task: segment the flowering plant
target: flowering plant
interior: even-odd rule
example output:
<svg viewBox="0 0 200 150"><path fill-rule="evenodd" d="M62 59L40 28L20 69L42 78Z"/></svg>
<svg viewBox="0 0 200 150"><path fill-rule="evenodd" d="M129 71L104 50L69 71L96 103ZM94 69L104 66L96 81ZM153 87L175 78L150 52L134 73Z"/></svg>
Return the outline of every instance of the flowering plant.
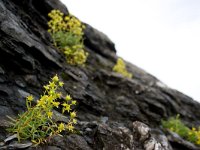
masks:
<svg viewBox="0 0 200 150"><path fill-rule="evenodd" d="M113 67L113 71L114 71L121 74L126 77L128 78L132 78L132 74L127 71L126 68L125 62L122 60L124 59L118 58L116 65Z"/></svg>
<svg viewBox="0 0 200 150"><path fill-rule="evenodd" d="M66 95L64 102L59 102L58 99L61 99L61 95L63 94L57 91L60 87L62 87L64 83L60 81L59 80L58 76L57 75L52 78L52 79L49 83L49 84L44 86L45 90L44 94L43 94L39 100L37 100L37 103L34 107L32 103L34 99L32 95L28 96L26 100L27 111L20 115L19 116L16 120L12 119L13 121L13 125L9 130L9 131L17 134L18 141L20 142L21 140L30 139L35 143L37 144L46 142L49 137L60 134L62 131L67 130L71 132L73 132L74 128L74 124L78 123L77 122L76 117L76 112L72 110L71 106L76 105L76 101L72 99L70 95ZM53 109L56 108L60 108L58 107L62 107L62 113L68 112L70 116L69 117L69 121L67 124L63 123L62 122L58 124L52 119L53 113Z"/></svg>
<svg viewBox="0 0 200 150"><path fill-rule="evenodd" d="M83 30L85 27L79 20L70 14L66 16L64 16L64 14L58 10L52 10L48 15L51 19L48 23L49 28L48 31L51 35L53 40L54 45L64 52L66 59L69 64L76 65L81 65L85 63L87 59L88 54L89 53L85 52L83 42Z"/></svg>
<svg viewBox="0 0 200 150"><path fill-rule="evenodd" d="M200 145L200 128L198 129L194 127L191 129L184 124L180 119L180 115L178 115L175 117L168 118L170 119L166 121L162 121L162 126L165 128L169 129L171 131L176 133L187 140L198 145Z"/></svg>

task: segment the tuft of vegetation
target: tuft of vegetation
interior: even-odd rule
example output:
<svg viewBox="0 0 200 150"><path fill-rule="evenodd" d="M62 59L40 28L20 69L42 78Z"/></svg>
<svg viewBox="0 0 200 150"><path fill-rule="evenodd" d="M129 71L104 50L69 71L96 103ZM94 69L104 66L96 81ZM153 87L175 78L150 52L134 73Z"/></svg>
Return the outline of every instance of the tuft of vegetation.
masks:
<svg viewBox="0 0 200 150"><path fill-rule="evenodd" d="M64 102L60 102L57 100L61 99L61 97L62 93L58 92L58 89L63 86L64 82L59 81L59 79L57 75L52 78L52 79L49 83L49 84L44 86L45 91L44 92L44 93L38 101L37 99L37 104L33 106L32 101L33 103L34 97L31 95L26 98L26 103L27 111L20 115L19 116L16 120L12 118L12 126L7 130L9 131L16 134L19 142L22 140L30 139L33 143L38 144L42 143L47 142L50 137L55 135L59 135L62 131L66 131L73 132L74 130L74 126L77 122L76 117L76 112L72 110L71 106L76 105L76 101L72 99L70 95L67 95ZM52 120L53 112L53 108L58 108L61 107L63 115L66 111L69 115L69 121L67 124L62 122L58 124Z"/></svg>
<svg viewBox="0 0 200 150"><path fill-rule="evenodd" d="M162 121L162 126L167 129L168 129L173 132L177 133L179 135L183 138L197 145L200 145L200 128L198 129L197 130L194 126L192 129L188 128L180 119L178 114L176 117L172 117L170 118L166 121Z"/></svg>
<svg viewBox="0 0 200 150"><path fill-rule="evenodd" d="M132 74L127 71L126 68L125 62L124 62L122 58L118 58L116 65L113 67L113 71L114 71L121 74L126 77L128 78L132 78Z"/></svg>
<svg viewBox="0 0 200 150"><path fill-rule="evenodd" d="M58 10L52 10L48 15L51 19L48 23L48 27L49 27L48 31L51 35L53 40L54 45L59 49L64 52L67 62L68 63L72 65L82 65L86 62L88 55L88 53L84 51L83 36L84 35L83 31L85 27L79 20L70 14L66 16L64 16L64 14Z"/></svg>

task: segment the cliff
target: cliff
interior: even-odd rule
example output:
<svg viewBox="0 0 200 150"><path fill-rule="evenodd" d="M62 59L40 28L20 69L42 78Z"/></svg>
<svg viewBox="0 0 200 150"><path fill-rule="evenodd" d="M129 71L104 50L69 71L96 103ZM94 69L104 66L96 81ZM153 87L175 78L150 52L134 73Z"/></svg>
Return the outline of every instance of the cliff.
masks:
<svg viewBox="0 0 200 150"><path fill-rule="evenodd" d="M119 74L112 72L112 68L115 64L117 59L115 45L105 34L86 24L84 45L86 50L89 54L85 67L68 65L63 54L53 46L51 37L47 31L47 23L49 19L47 15L52 9L60 9L63 13L68 14L68 10L62 3L57 0L1 0L0 3L0 145L0 149L23 148L23 145L19 145L14 141L5 143L4 141L9 134L6 129L9 125L7 116L16 116L26 110L25 97L31 94L39 98L43 90L43 86L48 82L50 78L56 74L60 77L65 84L63 92L72 96L78 103L76 109L78 113L78 122L77 129L81 132L78 134L71 134L66 136L53 138L51 142L44 145L38 146L38 149L49 149L56 150L63 149L72 150L111 149L115 150L136 149L144 149L148 150L159 149L182 149L192 150L200 148L192 144L171 133L167 135L163 130L161 124L161 120L180 114L181 118L189 127L200 125L200 104L189 97L177 91L166 86L155 77L134 65L130 63L126 62L128 71L132 73L134 77L131 79L125 78ZM35 148L24 145L30 150ZM58 113L63 118L62 114Z"/></svg>

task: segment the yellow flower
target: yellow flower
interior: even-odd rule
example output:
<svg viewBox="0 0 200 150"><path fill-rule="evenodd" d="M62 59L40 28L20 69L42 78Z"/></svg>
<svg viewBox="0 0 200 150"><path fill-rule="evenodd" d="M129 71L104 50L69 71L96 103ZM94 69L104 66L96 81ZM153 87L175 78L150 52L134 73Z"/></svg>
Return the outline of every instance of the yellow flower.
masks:
<svg viewBox="0 0 200 150"><path fill-rule="evenodd" d="M59 86L61 87L65 84L63 82L59 82Z"/></svg>
<svg viewBox="0 0 200 150"><path fill-rule="evenodd" d="M70 103L73 105L76 105L76 100L74 100Z"/></svg>
<svg viewBox="0 0 200 150"><path fill-rule="evenodd" d="M45 101L44 101L40 99L40 100L37 101L37 106L40 106L45 107Z"/></svg>
<svg viewBox="0 0 200 150"><path fill-rule="evenodd" d="M73 131L74 130L74 126L72 124L68 124L66 128L70 131Z"/></svg>
<svg viewBox="0 0 200 150"><path fill-rule="evenodd" d="M55 75L52 80L54 82L58 82L59 80L58 76L56 75Z"/></svg>
<svg viewBox="0 0 200 150"><path fill-rule="evenodd" d="M121 74L126 77L131 78L132 78L132 74L127 71L126 68L125 62L122 60L124 59L118 58L116 65L113 67L113 71L114 71Z"/></svg>
<svg viewBox="0 0 200 150"><path fill-rule="evenodd" d="M82 25L82 28L85 29L87 27L84 25Z"/></svg>
<svg viewBox="0 0 200 150"><path fill-rule="evenodd" d="M53 106L58 108L58 107L60 104L60 102L52 102Z"/></svg>
<svg viewBox="0 0 200 150"><path fill-rule="evenodd" d="M191 135L194 133L191 131L190 130L188 134Z"/></svg>
<svg viewBox="0 0 200 150"><path fill-rule="evenodd" d="M49 86L47 85L44 86L45 90L49 90Z"/></svg>
<svg viewBox="0 0 200 150"><path fill-rule="evenodd" d="M65 107L69 105L70 104L65 103L61 104Z"/></svg>
<svg viewBox="0 0 200 150"><path fill-rule="evenodd" d="M65 127L64 123L60 123L58 127L58 131L59 133L63 131L65 128Z"/></svg>
<svg viewBox="0 0 200 150"><path fill-rule="evenodd" d="M57 97L60 98L61 98L62 93L61 95L61 93L57 93Z"/></svg>
<svg viewBox="0 0 200 150"><path fill-rule="evenodd" d="M72 122L75 124L77 124L77 119L73 119Z"/></svg>
<svg viewBox="0 0 200 150"><path fill-rule="evenodd" d="M30 95L26 98L28 101L32 101L33 100L33 96L31 95Z"/></svg>
<svg viewBox="0 0 200 150"><path fill-rule="evenodd" d="M192 131L196 131L196 128L192 127Z"/></svg>
<svg viewBox="0 0 200 150"><path fill-rule="evenodd" d="M67 106L63 109L68 112L71 110L71 109L70 105Z"/></svg>
<svg viewBox="0 0 200 150"><path fill-rule="evenodd" d="M75 113L74 111L70 113L70 117L73 118L77 117L76 116L76 111Z"/></svg>
<svg viewBox="0 0 200 150"><path fill-rule="evenodd" d="M54 88L56 86L54 82L50 82L50 84L49 84L51 88Z"/></svg>
<svg viewBox="0 0 200 150"><path fill-rule="evenodd" d="M68 95L65 97L66 101L70 101L72 99L70 95Z"/></svg>
<svg viewBox="0 0 200 150"><path fill-rule="evenodd" d="M55 94L55 90L53 88L55 87L50 87L52 88L49 92L49 93L51 96Z"/></svg>
<svg viewBox="0 0 200 150"><path fill-rule="evenodd" d="M49 111L47 114L48 118L52 118L53 112Z"/></svg>
<svg viewBox="0 0 200 150"><path fill-rule="evenodd" d="M71 17L67 16L64 18L66 22L67 21L71 19L69 18Z"/></svg>
<svg viewBox="0 0 200 150"><path fill-rule="evenodd" d="M64 106L62 110L62 114L63 113L66 111L70 112L71 108L69 104L65 103L61 104Z"/></svg>

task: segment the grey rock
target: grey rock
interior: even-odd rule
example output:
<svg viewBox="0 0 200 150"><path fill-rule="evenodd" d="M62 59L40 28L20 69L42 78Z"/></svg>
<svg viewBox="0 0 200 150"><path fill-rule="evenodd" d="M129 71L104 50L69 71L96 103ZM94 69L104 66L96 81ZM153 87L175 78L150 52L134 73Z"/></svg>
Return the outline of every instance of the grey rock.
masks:
<svg viewBox="0 0 200 150"><path fill-rule="evenodd" d="M149 139L146 141L145 140L144 149L147 150L169 150L164 147L153 138L151 138Z"/></svg>
<svg viewBox="0 0 200 150"><path fill-rule="evenodd" d="M31 142L21 143L15 142L13 143L12 143L8 145L8 149L24 149L29 147L33 145Z"/></svg>
<svg viewBox="0 0 200 150"><path fill-rule="evenodd" d="M151 129L163 130L160 125L162 120L179 114L185 123L190 127L200 125L200 104L182 93L168 87L153 76L133 64L126 62L127 70L132 73L134 77L132 79L128 79L112 71L112 68L116 62L117 58L115 45L105 34L86 24L84 39L85 48L89 55L85 67L67 65L64 55L53 46L51 38L47 30L48 13L53 9L58 9L67 14L69 13L66 7L58 0L25 0L15 1L1 0L0 5L0 104L0 140L5 139L7 133L6 129L9 125L6 115L15 117L26 110L25 97L31 94L37 99L43 94L43 85L47 84L51 77L57 74L65 84L62 90L63 95L70 94L73 98L77 100L77 106L73 109L77 110L79 123L77 126L81 135L68 135L64 132L64 137L55 137L51 144L44 147L36 147L43 149L114 149L132 149L137 150L144 149L144 143L148 143L150 149L153 144L155 149L179 149L183 148L188 149L198 149L198 147L185 140L178 140L179 138L170 134L166 136L164 132L154 134ZM60 114L61 109L57 109L57 122L68 122L68 116L64 116ZM151 138L155 140L153 143L148 140ZM5 148L9 144L2 146Z"/></svg>
<svg viewBox="0 0 200 150"><path fill-rule="evenodd" d="M53 110L53 115L52 119L56 122L61 122L68 123L69 121L69 117L66 116L59 112L55 110Z"/></svg>
<svg viewBox="0 0 200 150"><path fill-rule="evenodd" d="M107 122L109 118L107 117L101 117L101 121L102 123L106 123Z"/></svg>
<svg viewBox="0 0 200 150"><path fill-rule="evenodd" d="M151 131L151 137L152 137L163 146L164 149L168 150L172 150L172 148L169 142L168 138L162 130L157 128L152 128Z"/></svg>
<svg viewBox="0 0 200 150"><path fill-rule="evenodd" d="M149 138L150 134L150 128L145 124L141 122L136 121L134 122L133 123L133 132L137 132L135 133L139 134L141 142L142 141L144 141Z"/></svg>
<svg viewBox="0 0 200 150"><path fill-rule="evenodd" d="M17 138L17 134L14 134L14 135L7 137L4 141L5 143L12 140Z"/></svg>
<svg viewBox="0 0 200 150"><path fill-rule="evenodd" d="M85 45L96 52L105 57L110 58L116 58L116 54L115 56L116 51L114 43L103 33L99 31L91 26L87 24L84 25L86 25L85 36L86 37L85 41Z"/></svg>
<svg viewBox="0 0 200 150"><path fill-rule="evenodd" d="M8 125L8 120L4 118L6 118L6 116L13 116L15 114L13 110L11 110L13 109L7 106L0 106L0 119L1 117L0 122L1 123L0 126L3 125L4 127L8 127L9 123Z"/></svg>
<svg viewBox="0 0 200 150"><path fill-rule="evenodd" d="M37 147L31 147L26 150L62 150L62 149L56 146L39 146Z"/></svg>
<svg viewBox="0 0 200 150"><path fill-rule="evenodd" d="M161 145L160 143L156 143L155 146L154 150L164 150Z"/></svg>
<svg viewBox="0 0 200 150"><path fill-rule="evenodd" d="M133 134L134 132L133 136L136 137L138 137L138 139L141 145L143 145L144 149L147 150L169 150L167 146L167 149L164 144L163 146L158 140L154 138L152 132L151 134L151 130L150 127L145 124L141 122L136 121L134 122L133 123ZM167 138L166 141L167 142L168 142Z"/></svg>
<svg viewBox="0 0 200 150"><path fill-rule="evenodd" d="M29 74L30 75L26 75L24 79L25 79L26 83L28 83L28 84L36 87L40 87L42 85L40 85L38 80L36 76L37 75L33 75Z"/></svg>
<svg viewBox="0 0 200 150"><path fill-rule="evenodd" d="M0 83L2 83L6 81L4 79L0 77Z"/></svg>
<svg viewBox="0 0 200 150"><path fill-rule="evenodd" d="M62 148L60 149L73 150L78 150L76 149L83 150L91 150L91 148L90 147L82 136L74 134L70 134L72 135L69 135L64 138L60 136L56 136L51 139L50 143L57 147Z"/></svg>
<svg viewBox="0 0 200 150"><path fill-rule="evenodd" d="M4 142L0 142L0 147L2 147L6 144Z"/></svg>
<svg viewBox="0 0 200 150"><path fill-rule="evenodd" d="M0 74L5 74L5 72L1 66L0 69Z"/></svg>
<svg viewBox="0 0 200 150"><path fill-rule="evenodd" d="M24 82L20 80L16 79L15 82L19 87L24 88L26 86Z"/></svg>
<svg viewBox="0 0 200 150"><path fill-rule="evenodd" d="M176 145L175 149L178 149L179 146L182 146L182 148L190 150L200 150L200 148L195 145L194 144L190 142L185 140L178 135L178 134L174 132L168 131L168 136L167 136L169 141L172 143L173 143L172 148L174 144L175 146Z"/></svg>
<svg viewBox="0 0 200 150"><path fill-rule="evenodd" d="M31 94L21 89L18 89L18 91L22 98L26 98L27 96L31 95Z"/></svg>
<svg viewBox="0 0 200 150"><path fill-rule="evenodd" d="M93 142L98 144L93 145L96 146L93 148L98 149L106 149L104 150L114 149L118 150L134 149L134 141L133 136L131 132L128 128L123 127L112 127L112 128L107 125L103 124L99 124L98 127L97 133L96 133L98 138Z"/></svg>
<svg viewBox="0 0 200 150"><path fill-rule="evenodd" d="M157 141L153 138L151 138L145 142L144 146L145 150L154 150L155 148L156 143L157 145Z"/></svg>

